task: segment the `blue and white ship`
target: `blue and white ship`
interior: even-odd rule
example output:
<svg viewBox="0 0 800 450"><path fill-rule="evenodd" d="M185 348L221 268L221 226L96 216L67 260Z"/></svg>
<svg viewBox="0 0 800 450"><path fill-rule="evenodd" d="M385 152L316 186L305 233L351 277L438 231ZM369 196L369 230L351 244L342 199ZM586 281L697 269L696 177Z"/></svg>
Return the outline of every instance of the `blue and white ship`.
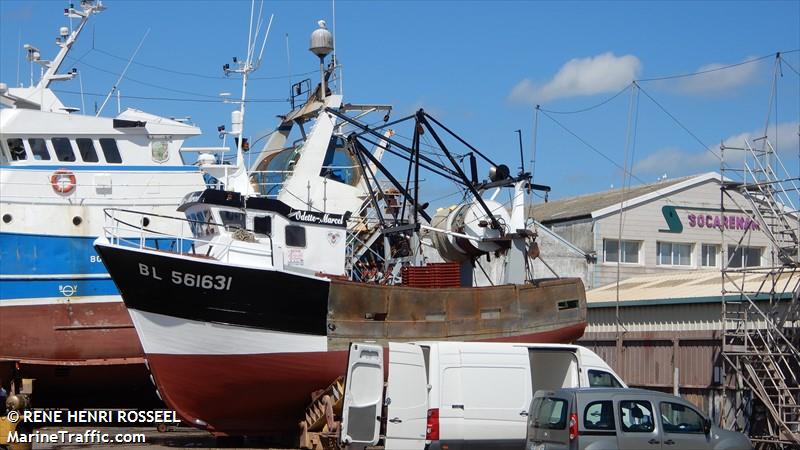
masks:
<svg viewBox="0 0 800 450"><path fill-rule="evenodd" d="M91 244L103 228L105 208L146 210L145 218L136 215L136 225L155 232L180 233L161 217L172 215L185 193L207 188L203 173L209 173L222 180L239 167L214 163L218 159L205 153L224 152L227 148L183 148L184 141L201 133L199 127L129 108L113 118L87 115L62 103L50 87L53 82L71 80L76 74L75 70L59 73L62 64L90 17L106 9L100 1L81 1L79 8L68 7L64 15L81 20L73 31L64 26L55 42L61 49L52 61L42 60L38 49L26 44L29 60L42 66L43 77L31 87L10 87L0 83L0 289L0 386L8 387L9 379L20 376L35 378L35 396L39 407L54 404L80 405L83 400L116 398L107 394L115 391L140 400L155 398L144 363L143 352L129 316L115 286ZM201 153L199 160L210 164L187 164L181 152Z"/></svg>

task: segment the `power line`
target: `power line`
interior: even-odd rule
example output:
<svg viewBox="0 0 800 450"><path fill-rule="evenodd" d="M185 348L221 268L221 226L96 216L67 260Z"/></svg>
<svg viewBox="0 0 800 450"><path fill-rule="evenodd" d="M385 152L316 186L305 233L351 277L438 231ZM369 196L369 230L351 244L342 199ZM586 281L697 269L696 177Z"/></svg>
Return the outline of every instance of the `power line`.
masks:
<svg viewBox="0 0 800 450"><path fill-rule="evenodd" d="M187 91L180 90L157 85L151 83L145 82L128 77L125 77L125 79L131 82L154 88L183 94L196 96L200 97L211 98L217 99L219 97L216 96ZM80 62L78 63L88 67L95 70L113 75L119 76L120 74L112 71L95 66L85 62Z"/></svg>
<svg viewBox="0 0 800 450"><path fill-rule="evenodd" d="M179 75L206 79L223 80L233 79L222 75L215 76L191 72L180 71L150 64L135 62L134 60L133 64L139 66L151 69ZM311 71L294 74L266 77L250 77L249 80L271 80L284 79L317 73L316 69ZM100 49L93 49L97 52L116 59L123 60L128 60L125 58Z"/></svg>
<svg viewBox="0 0 800 450"><path fill-rule="evenodd" d="M178 98L158 97L142 96L120 95L121 98L134 99L165 101L186 102L207 103L224 103L224 99L194 99ZM65 90L56 90L52 90L57 93L71 94L104 97L108 94L93 93ZM247 103L277 103L288 102L284 99L251 99L244 102Z"/></svg>
<svg viewBox="0 0 800 450"><path fill-rule="evenodd" d="M580 142L618 168L641 183L646 184L644 181L622 166L613 159L597 148L592 145L553 117L547 112L542 110L541 112L565 131L571 135Z"/></svg>
<svg viewBox="0 0 800 450"><path fill-rule="evenodd" d="M728 69L740 66L757 62L775 56L775 53L771 53L757 58L746 60L741 62L728 65L706 70L691 73L674 75L641 79L637 80L637 82L644 82L666 80L673 79L690 77L714 72Z"/></svg>
<svg viewBox="0 0 800 450"><path fill-rule="evenodd" d="M610 102L631 88L632 84L628 84L627 86L612 96L592 106L587 107L582 109L570 111L558 111L545 109L540 107L538 104L536 109L553 114L574 114L586 112L595 109L604 105Z"/></svg>

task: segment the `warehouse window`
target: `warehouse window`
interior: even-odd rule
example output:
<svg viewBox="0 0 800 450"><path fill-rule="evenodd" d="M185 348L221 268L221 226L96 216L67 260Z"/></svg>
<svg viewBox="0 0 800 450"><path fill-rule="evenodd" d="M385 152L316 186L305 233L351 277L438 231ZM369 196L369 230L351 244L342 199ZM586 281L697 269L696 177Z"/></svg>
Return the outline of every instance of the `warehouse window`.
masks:
<svg viewBox="0 0 800 450"><path fill-rule="evenodd" d="M701 266L706 267L717 267L717 255L719 251L719 246L712 244L702 244L701 251Z"/></svg>
<svg viewBox="0 0 800 450"><path fill-rule="evenodd" d="M728 267L734 268L749 267L757 267L761 266L761 258L762 248L758 247L748 247L744 246L740 247L729 245L728 250L729 260Z"/></svg>
<svg viewBox="0 0 800 450"><path fill-rule="evenodd" d="M691 265L692 244L686 243L657 242L657 264L660 265L687 266Z"/></svg>
<svg viewBox="0 0 800 450"><path fill-rule="evenodd" d="M640 241L629 241L623 240L619 241L615 239L607 239L603 241L604 253L604 262L616 262L638 264L639 262L639 257Z"/></svg>

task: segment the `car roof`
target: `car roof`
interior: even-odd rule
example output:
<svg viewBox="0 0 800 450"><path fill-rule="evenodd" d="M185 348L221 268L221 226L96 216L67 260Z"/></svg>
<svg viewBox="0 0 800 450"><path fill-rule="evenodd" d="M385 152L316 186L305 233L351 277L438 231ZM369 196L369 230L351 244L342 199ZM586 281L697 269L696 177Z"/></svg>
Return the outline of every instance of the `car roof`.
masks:
<svg viewBox="0 0 800 450"><path fill-rule="evenodd" d="M608 388L586 387L579 388L565 388L554 390L549 390L557 396L558 394L565 395L576 394L583 395L602 396L625 395L644 395L663 398L674 399L681 399L681 398L668 393L657 391L633 388Z"/></svg>

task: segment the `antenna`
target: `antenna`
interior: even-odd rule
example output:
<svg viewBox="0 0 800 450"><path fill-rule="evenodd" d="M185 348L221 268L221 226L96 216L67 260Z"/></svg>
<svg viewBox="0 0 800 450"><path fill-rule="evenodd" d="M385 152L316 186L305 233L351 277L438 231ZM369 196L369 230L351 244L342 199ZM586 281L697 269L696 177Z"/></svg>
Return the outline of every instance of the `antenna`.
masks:
<svg viewBox="0 0 800 450"><path fill-rule="evenodd" d="M522 144L521 129L515 130L515 131L518 135L519 140L519 144L520 160L521 164L520 169L522 175L525 171L524 166L523 146Z"/></svg>
<svg viewBox="0 0 800 450"><path fill-rule="evenodd" d="M124 77L126 73L144 42L149 34L150 30L148 27L148 29L137 47L134 52L123 71L120 75L117 81L108 94L97 112L95 117L99 116L105 106L113 93L117 90L119 85Z"/></svg>
<svg viewBox="0 0 800 450"><path fill-rule="evenodd" d="M336 42L336 27L335 0L332 0L332 9L333 41ZM343 96L343 71L339 68L339 78L338 80L339 94ZM332 60L334 64L334 71L338 64L338 60L336 54L336 48L334 45L332 56Z"/></svg>
<svg viewBox="0 0 800 450"><path fill-rule="evenodd" d="M291 62L290 57L289 40L289 36L288 31L285 35L286 52L287 62L288 79L289 83L290 91L291 94L292 85L293 85L292 81Z"/></svg>

